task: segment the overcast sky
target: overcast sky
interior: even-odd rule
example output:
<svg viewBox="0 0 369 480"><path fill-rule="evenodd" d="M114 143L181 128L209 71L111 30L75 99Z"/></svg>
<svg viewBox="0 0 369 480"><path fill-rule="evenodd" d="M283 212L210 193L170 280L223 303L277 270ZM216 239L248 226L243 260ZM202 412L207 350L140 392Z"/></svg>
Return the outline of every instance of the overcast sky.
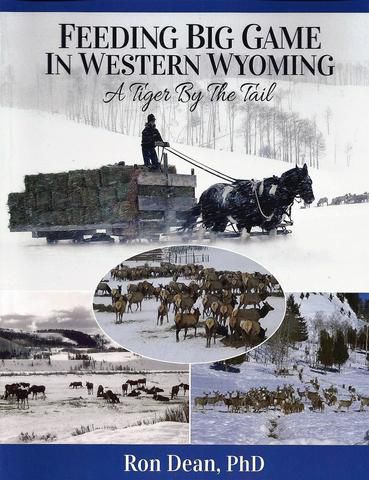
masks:
<svg viewBox="0 0 369 480"><path fill-rule="evenodd" d="M27 291L4 291L0 293L0 328L7 328L29 330L34 330L55 328L62 329L73 329L93 334L101 332L94 318L92 310L92 302L90 292Z"/></svg>

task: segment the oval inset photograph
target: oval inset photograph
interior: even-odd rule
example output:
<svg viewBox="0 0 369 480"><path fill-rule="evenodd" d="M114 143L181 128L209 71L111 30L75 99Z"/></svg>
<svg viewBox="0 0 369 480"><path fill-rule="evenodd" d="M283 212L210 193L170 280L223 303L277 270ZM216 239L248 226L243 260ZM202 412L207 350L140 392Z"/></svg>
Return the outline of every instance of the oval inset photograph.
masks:
<svg viewBox="0 0 369 480"><path fill-rule="evenodd" d="M182 245L146 251L124 261L107 272L97 286L94 294L93 307L98 324L109 337L126 349L144 356L168 362L189 363L213 362L240 355L266 341L279 327L285 315L285 296L277 279L262 266L250 259L230 251L213 247Z"/></svg>

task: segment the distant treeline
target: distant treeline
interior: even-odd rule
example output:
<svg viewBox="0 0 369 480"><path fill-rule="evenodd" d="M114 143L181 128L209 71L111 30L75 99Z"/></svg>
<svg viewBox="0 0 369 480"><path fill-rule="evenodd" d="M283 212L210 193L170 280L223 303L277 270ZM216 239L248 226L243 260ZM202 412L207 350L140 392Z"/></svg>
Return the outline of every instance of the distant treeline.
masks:
<svg viewBox="0 0 369 480"><path fill-rule="evenodd" d="M22 345L22 347L50 348L55 347L63 347L70 346L70 343L60 338L52 338L42 337L36 334L39 333L57 333L66 338L76 342L78 347L91 348L96 348L100 345L97 339L85 333L79 331L60 329L54 329L40 330L34 333L26 332L22 332L5 329L0 329L0 338L15 342Z"/></svg>

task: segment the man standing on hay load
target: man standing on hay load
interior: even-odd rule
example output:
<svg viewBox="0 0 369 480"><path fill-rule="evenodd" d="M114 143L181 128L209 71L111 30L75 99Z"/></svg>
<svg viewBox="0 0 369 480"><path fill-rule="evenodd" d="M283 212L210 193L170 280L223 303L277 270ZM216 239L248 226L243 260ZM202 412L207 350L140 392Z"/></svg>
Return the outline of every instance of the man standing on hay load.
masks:
<svg viewBox="0 0 369 480"><path fill-rule="evenodd" d="M169 146L170 143L164 142L156 126L155 121L155 117L153 114L149 114L147 118L147 122L142 132L142 144L141 142L144 165L151 170L158 170L160 166L157 154L155 148L157 146Z"/></svg>

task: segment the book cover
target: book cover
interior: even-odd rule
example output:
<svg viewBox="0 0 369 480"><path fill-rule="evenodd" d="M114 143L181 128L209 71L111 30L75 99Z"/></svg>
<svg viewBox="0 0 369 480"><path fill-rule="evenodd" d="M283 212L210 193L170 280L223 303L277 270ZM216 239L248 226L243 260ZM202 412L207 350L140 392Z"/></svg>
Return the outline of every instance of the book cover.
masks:
<svg viewBox="0 0 369 480"><path fill-rule="evenodd" d="M130 3L119 1L2 1L0 7L0 119L2 172L0 182L0 471L4 478L98 478L103 475L131 478L312 478L363 476L368 472L369 396L368 189L369 3L359 1L166 1Z"/></svg>

